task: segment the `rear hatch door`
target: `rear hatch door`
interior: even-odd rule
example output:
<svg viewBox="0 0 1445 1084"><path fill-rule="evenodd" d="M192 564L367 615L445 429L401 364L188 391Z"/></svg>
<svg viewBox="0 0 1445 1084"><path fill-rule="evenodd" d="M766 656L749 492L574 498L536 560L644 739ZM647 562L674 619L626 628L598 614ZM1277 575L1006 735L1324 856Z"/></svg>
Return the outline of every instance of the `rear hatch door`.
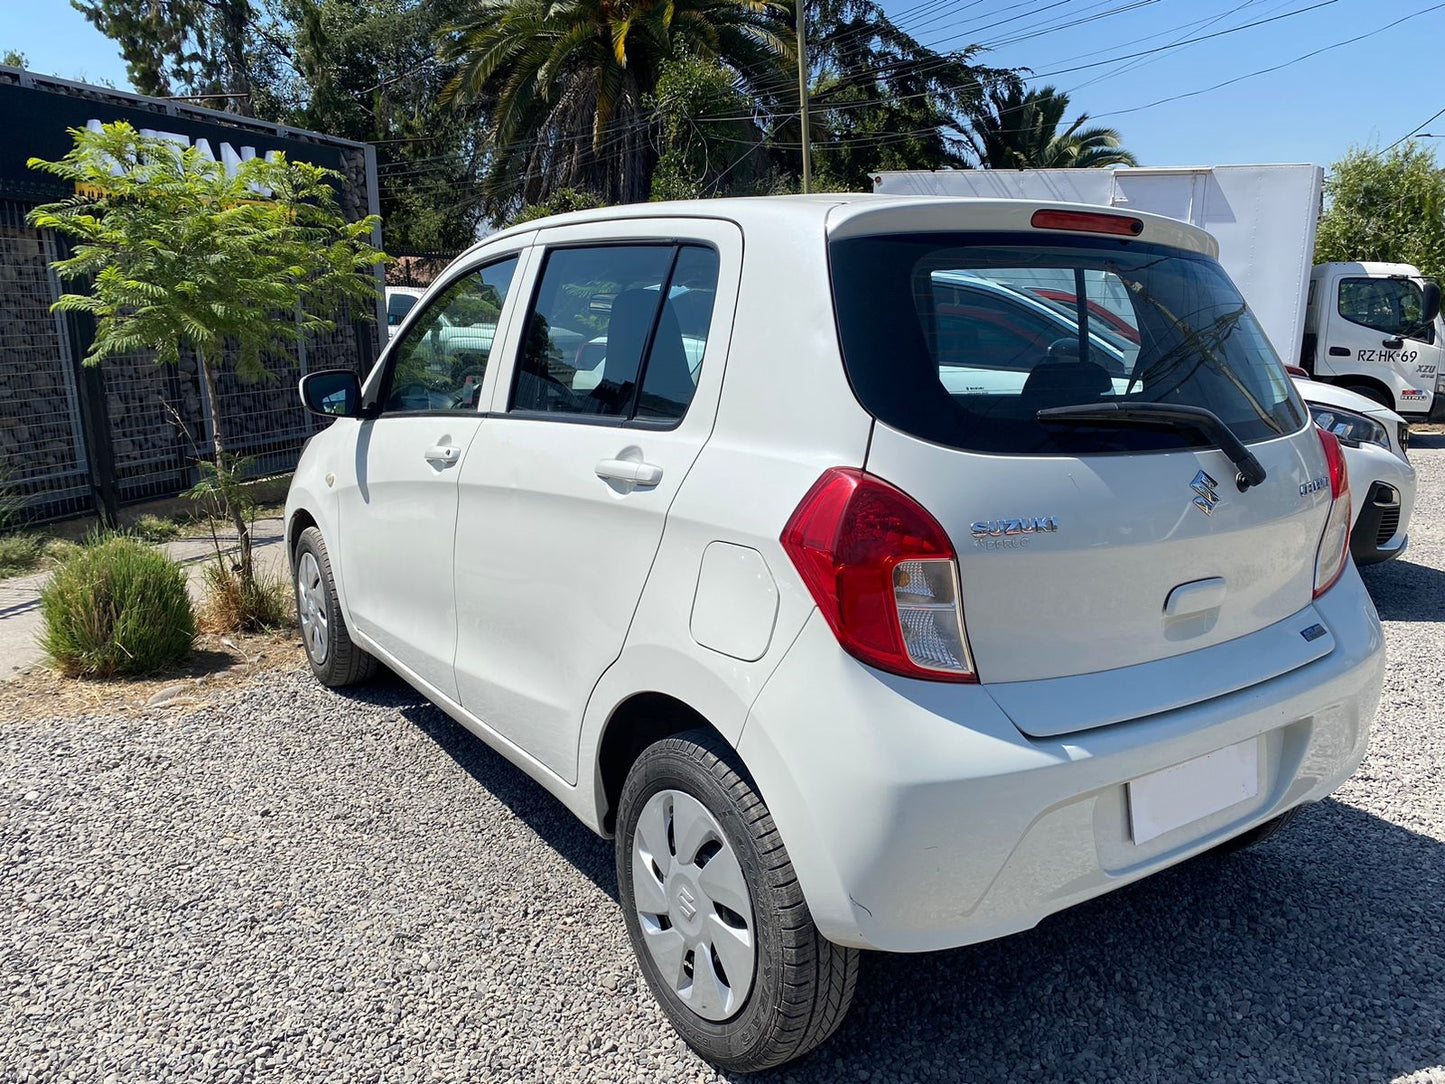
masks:
<svg viewBox="0 0 1445 1084"><path fill-rule="evenodd" d="M1179 246L1182 227L1170 223L1169 244L1081 232L893 232L834 239L831 253L841 341L849 377L862 403L878 418L866 468L915 497L948 531L958 556L966 632L980 681L993 687L1117 671L1196 653L1202 666L1218 666L1218 680L1190 678L1188 698L1217 695L1300 665L1330 650L1329 638L1305 639L1289 620L1311 606L1316 550L1331 498L1323 449L1288 375L1206 244ZM1266 472L1263 482L1240 489L1238 466L1209 435L1187 425L1044 422L1038 414L1051 408L1110 404L1206 408L1242 442ZM1247 638L1249 650L1208 661L1210 648ZM1156 666L1139 674L1163 685L1181 672ZM1181 692L1160 687L1157 710L1178 705ZM1109 712L1081 712L1082 726L1113 721ZM1057 732L1046 719L1031 726L1036 733Z"/></svg>

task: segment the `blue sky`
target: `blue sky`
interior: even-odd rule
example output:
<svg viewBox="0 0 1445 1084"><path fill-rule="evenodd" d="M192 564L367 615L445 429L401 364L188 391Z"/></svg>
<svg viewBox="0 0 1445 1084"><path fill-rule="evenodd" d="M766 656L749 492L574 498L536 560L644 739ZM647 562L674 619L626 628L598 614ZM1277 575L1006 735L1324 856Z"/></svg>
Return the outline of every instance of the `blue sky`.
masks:
<svg viewBox="0 0 1445 1084"><path fill-rule="evenodd" d="M883 0L887 10L917 38L940 49L987 43L986 64L1033 69L1032 83L1051 83L1071 93L1071 116L1082 110L1121 131L1129 148L1147 165L1176 165L1300 161L1329 164L1353 144L1387 146L1445 107L1445 2L1416 0ZM1 0L0 49L26 52L33 71L128 86L117 50L63 0ZM1267 19L1276 21L1126 61L1124 56ZM1426 129L1445 134L1445 114ZM1239 79L1280 64L1278 71ZM1429 140L1439 156L1445 140Z"/></svg>

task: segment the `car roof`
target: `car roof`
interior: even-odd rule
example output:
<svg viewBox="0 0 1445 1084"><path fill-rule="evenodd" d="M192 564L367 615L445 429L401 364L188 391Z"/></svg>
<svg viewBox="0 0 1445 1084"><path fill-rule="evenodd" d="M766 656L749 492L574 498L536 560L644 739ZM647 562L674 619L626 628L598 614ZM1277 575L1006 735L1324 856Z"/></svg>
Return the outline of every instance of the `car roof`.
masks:
<svg viewBox="0 0 1445 1084"><path fill-rule="evenodd" d="M817 193L812 194L637 203L577 211L528 221L492 234L468 250L467 255L500 241L545 229L588 224L643 219L709 218L733 221L747 232L776 233L780 216L796 228L851 235L938 229L1030 229L1029 218L1035 210L1047 208L1141 219L1146 225L1140 240L1157 242L1215 257L1218 245L1207 232L1166 216L1052 201L1021 200L864 193ZM1040 235L1058 238L1061 231L1051 230Z"/></svg>

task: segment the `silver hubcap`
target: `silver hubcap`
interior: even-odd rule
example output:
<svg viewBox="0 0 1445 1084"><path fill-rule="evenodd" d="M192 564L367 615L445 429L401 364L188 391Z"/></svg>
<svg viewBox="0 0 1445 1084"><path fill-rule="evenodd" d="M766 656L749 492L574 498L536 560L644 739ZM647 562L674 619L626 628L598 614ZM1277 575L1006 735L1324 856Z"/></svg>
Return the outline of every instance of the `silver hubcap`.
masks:
<svg viewBox="0 0 1445 1084"><path fill-rule="evenodd" d="M719 1022L736 1014L744 1005L753 983L757 949L750 893L738 860L715 818L696 798L677 790L663 790L651 796L645 804L633 838L631 862L634 902L647 949L663 978L685 1005L702 1018Z"/></svg>
<svg viewBox="0 0 1445 1084"><path fill-rule="evenodd" d="M308 551L303 553L298 563L296 576L298 616L304 642L308 653L315 663L322 664L326 661L329 645L327 613L325 589L319 564L313 554Z"/></svg>

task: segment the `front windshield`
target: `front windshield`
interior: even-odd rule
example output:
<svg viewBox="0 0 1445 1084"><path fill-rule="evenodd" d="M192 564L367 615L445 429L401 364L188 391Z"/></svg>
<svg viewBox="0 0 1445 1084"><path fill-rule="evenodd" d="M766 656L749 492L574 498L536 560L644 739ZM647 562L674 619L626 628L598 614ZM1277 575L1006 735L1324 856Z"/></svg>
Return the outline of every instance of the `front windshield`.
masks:
<svg viewBox="0 0 1445 1084"><path fill-rule="evenodd" d="M985 452L1070 452L1145 450L1199 445L1199 435L1177 430L1099 426L1065 427L1037 421L1038 411L1061 406L1104 403L1177 404L1210 409L1246 443L1297 431L1307 420L1287 374L1241 297L1216 262L1196 254L1129 241L1082 238L1040 245L1037 235L981 237L975 245L964 234L868 236L833 243L832 264L840 336L849 377L864 406L886 423L938 443Z"/></svg>

